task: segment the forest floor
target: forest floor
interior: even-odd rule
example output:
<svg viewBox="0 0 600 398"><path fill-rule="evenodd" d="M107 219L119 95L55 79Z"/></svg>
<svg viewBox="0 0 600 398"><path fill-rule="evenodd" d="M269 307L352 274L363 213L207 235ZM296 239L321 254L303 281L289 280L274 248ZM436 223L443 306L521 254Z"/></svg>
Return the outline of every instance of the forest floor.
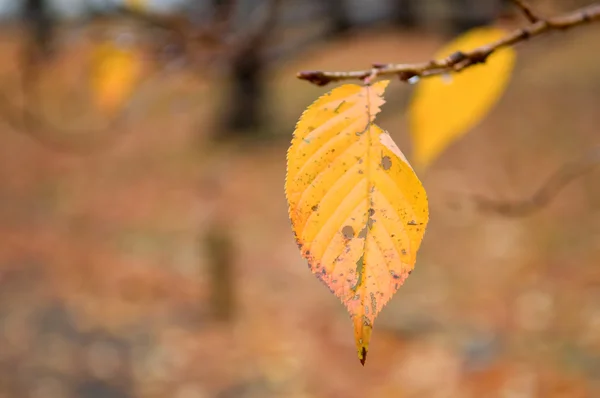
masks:
<svg viewBox="0 0 600 398"><path fill-rule="evenodd" d="M295 72L305 69L355 69L377 62L427 60L442 43L440 38L377 31L315 47L270 70L269 115L275 139L255 142L210 144L224 83L219 78L199 80L181 72L156 76L144 84L126 121L117 127L88 133L101 140L116 138L114 147L88 154L63 153L0 121L0 397L208 397L498 397L589 398L600 394L600 168L569 184L549 205L528 217L514 218L480 212L470 198L474 193L497 199L527 198L560 166L600 144L600 83L599 28L591 27L534 41L520 47L516 69L506 94L488 117L464 138L454 144L420 177L429 193L431 220L413 273L377 319L367 365L363 369L356 357L350 320L342 305L309 271L296 246L289 222L283 189L286 151L296 120L306 106L327 90L294 79ZM88 125L89 121L69 122L79 109L64 87L80 85L81 55L73 49L47 70L41 95L55 126ZM404 112L411 86L392 82L379 121L410 159L410 143ZM0 59L14 59L13 40L0 36ZM2 65L2 81L14 81L15 65ZM226 239L220 251L206 243L211 236ZM232 314L229 320L214 320L215 308ZM214 303L213 286L218 275L220 300ZM231 264L231 276L218 272L225 264Z"/></svg>

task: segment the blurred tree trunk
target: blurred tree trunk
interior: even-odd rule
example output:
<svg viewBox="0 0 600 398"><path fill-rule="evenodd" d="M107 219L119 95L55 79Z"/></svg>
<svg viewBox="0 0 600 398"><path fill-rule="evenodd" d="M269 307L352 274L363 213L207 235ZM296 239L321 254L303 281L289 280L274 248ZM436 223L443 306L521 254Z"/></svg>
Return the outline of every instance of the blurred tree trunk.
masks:
<svg viewBox="0 0 600 398"><path fill-rule="evenodd" d="M227 25L230 21L233 15L234 9L236 4L235 0L211 0L212 5L214 12L215 10L214 16L216 24L221 25Z"/></svg>
<svg viewBox="0 0 600 398"><path fill-rule="evenodd" d="M247 45L242 45L240 49L235 49L230 61L229 72L230 76L228 92L224 111L222 127L225 129L219 134L228 139L231 135L245 135L259 128L261 124L260 109L260 103L263 97L261 73L263 67L259 53L260 49L255 46ZM232 21L236 5L234 0L212 0L216 25L221 28L226 35L230 30L233 25Z"/></svg>
<svg viewBox="0 0 600 398"><path fill-rule="evenodd" d="M54 31L53 20L46 0L26 0L24 7L23 18L29 34L28 38L29 42L27 45L29 49L31 57L36 59L30 59L29 62L33 62L50 54L53 35Z"/></svg>
<svg viewBox="0 0 600 398"><path fill-rule="evenodd" d="M230 83L229 92L225 100L225 109L223 126L226 131L220 133L223 138L238 137L249 137L254 136L262 130L265 126L264 108L266 91L264 75L266 64L263 51L267 40L275 25L280 0L263 0L263 4L266 4L266 14L261 21L251 26L239 35L240 40L234 48L230 61ZM230 5L231 0L212 0L220 6Z"/></svg>
<svg viewBox="0 0 600 398"><path fill-rule="evenodd" d="M418 22L418 17L416 9L416 0L395 0L395 5L393 18L395 23L402 27L411 28L417 26Z"/></svg>
<svg viewBox="0 0 600 398"><path fill-rule="evenodd" d="M235 316L235 272L234 243L232 238L224 226L219 223L218 220L214 220L211 224L203 240L203 244L207 252L208 268L209 273L211 290L210 295L211 316L217 321L228 322L232 321Z"/></svg>
<svg viewBox="0 0 600 398"><path fill-rule="evenodd" d="M331 22L330 32L329 33L334 36L344 34L348 32L352 26L352 24L348 14L347 4L346 0L325 0L326 11Z"/></svg>
<svg viewBox="0 0 600 398"><path fill-rule="evenodd" d="M235 135L247 135L256 133L264 124L263 106L266 88L265 90L263 75L264 65L259 47L249 46L236 53L231 61L231 82L228 105L225 115L225 125L229 133Z"/></svg>
<svg viewBox="0 0 600 398"><path fill-rule="evenodd" d="M40 69L44 66L44 62L50 58L53 52L54 37L55 31L55 20L53 17L47 0L26 0L24 6L22 18L25 26L26 32L25 42L22 51L20 60L21 78L21 88L23 92L24 99L27 105L23 112L23 119L24 123L32 123L30 115L25 109L37 105L38 99L36 89L40 73Z"/></svg>

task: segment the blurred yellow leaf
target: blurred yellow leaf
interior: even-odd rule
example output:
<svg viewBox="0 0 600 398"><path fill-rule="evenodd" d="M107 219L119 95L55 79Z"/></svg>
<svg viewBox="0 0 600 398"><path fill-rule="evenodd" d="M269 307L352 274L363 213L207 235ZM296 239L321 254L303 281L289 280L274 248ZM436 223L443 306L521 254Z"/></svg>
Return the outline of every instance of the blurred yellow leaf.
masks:
<svg viewBox="0 0 600 398"><path fill-rule="evenodd" d="M311 270L344 304L352 317L359 360L364 366L374 319L412 271L428 220L428 202L424 188L404 156L389 135L373 122L384 101L382 95L389 81L382 81L366 87L352 84L343 85L322 96L305 111L298 122L287 156L287 171L285 189L293 230L303 257L307 259Z"/></svg>
<svg viewBox="0 0 600 398"><path fill-rule="evenodd" d="M501 97L509 81L516 57L515 51L511 48L504 48L492 54L484 64L475 65L463 71L444 76L435 76L423 79L417 85L408 112L409 124L413 142L413 161L418 168L427 167L451 143L465 134L484 118ZM480 27L471 30L455 39L436 54L436 59L446 57L457 51L466 52L500 39L507 33L501 29L493 27Z"/></svg>
<svg viewBox="0 0 600 398"><path fill-rule="evenodd" d="M125 0L125 6L131 9L137 10L138 11L142 11L146 10L147 6L147 1L145 0Z"/></svg>
<svg viewBox="0 0 600 398"><path fill-rule="evenodd" d="M131 96L139 80L141 73L141 60L139 54L133 48L123 48L113 42L106 42L93 49L91 64L91 72L90 81L93 98L95 104L103 113L112 114L122 108L126 102Z"/></svg>

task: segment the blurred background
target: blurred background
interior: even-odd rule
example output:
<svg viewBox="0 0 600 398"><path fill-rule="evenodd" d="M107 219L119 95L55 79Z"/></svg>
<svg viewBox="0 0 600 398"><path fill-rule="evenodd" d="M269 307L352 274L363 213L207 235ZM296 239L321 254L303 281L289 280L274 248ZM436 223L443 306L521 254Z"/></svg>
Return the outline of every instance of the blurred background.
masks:
<svg viewBox="0 0 600 398"><path fill-rule="evenodd" d="M360 70L374 63L425 61L455 35L471 27L491 23L511 28L527 22L507 1L493 0L6 0L0 1L0 362L0 398L94 398L409 397L590 398L600 395L600 168L577 177L546 206L520 218L479 210L473 194L500 201L528 199L559 166L579 157L600 142L600 26L591 25L562 34L544 36L518 47L518 63L506 94L484 121L451 147L420 177L429 193L431 220L413 273L378 317L366 367L356 357L351 322L343 306L309 271L295 244L284 195L285 156L296 121L306 106L328 90L294 78L298 70ZM405 112L413 87L397 81L389 86L379 122L411 159ZM549 15L591 3L585 1L532 1L539 14Z"/></svg>

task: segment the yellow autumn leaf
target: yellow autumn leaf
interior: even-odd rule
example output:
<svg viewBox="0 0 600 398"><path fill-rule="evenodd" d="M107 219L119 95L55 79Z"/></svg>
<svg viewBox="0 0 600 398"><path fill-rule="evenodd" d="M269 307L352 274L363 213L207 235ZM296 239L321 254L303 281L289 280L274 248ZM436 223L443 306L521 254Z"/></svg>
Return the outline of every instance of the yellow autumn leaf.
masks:
<svg viewBox="0 0 600 398"><path fill-rule="evenodd" d="M142 11L146 10L147 6L147 1L145 0L125 0L125 5L129 8L138 11Z"/></svg>
<svg viewBox="0 0 600 398"><path fill-rule="evenodd" d="M424 188L406 159L389 135L373 122L384 101L382 95L389 81L382 81L366 87L352 84L343 85L322 96L305 111L297 124L287 156L287 169L285 189L293 231L302 255L306 258L313 273L340 299L351 315L359 359L363 365L367 355L374 319L412 271L428 220L428 202Z"/></svg>
<svg viewBox="0 0 600 398"><path fill-rule="evenodd" d="M141 73L141 61L139 56L134 49L128 48L123 48L112 42L107 42L99 45L93 49L91 61L91 72L90 81L94 104L104 113L112 114L119 110L131 96L139 80Z"/></svg>
<svg viewBox="0 0 600 398"><path fill-rule="evenodd" d="M417 85L408 112L409 126L413 142L413 162L419 168L425 168L451 143L465 134L483 119L498 101L507 86L515 63L516 54L513 48L503 48L489 56L485 63L471 66L463 71L443 76L435 76L423 79ZM500 39L507 34L504 30L494 27L479 27L468 31L451 42L436 54L436 59L444 58L458 51L466 52Z"/></svg>

